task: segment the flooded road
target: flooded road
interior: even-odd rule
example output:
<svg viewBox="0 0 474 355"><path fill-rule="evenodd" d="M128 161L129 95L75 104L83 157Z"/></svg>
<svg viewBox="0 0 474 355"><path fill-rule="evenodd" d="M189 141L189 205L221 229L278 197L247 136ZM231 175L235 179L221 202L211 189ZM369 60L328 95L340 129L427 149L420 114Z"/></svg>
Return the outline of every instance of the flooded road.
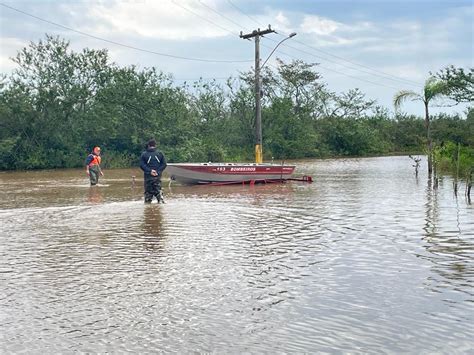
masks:
<svg viewBox="0 0 474 355"><path fill-rule="evenodd" d="M297 172L314 176L314 184L292 183L249 186L195 187L165 186L165 205L143 205L142 174L137 170L106 170L99 186L90 188L83 170L0 173L0 353L161 352L273 353L277 352L382 353L428 353L463 354L473 351L474 297L474 207L466 202L463 185L458 199L454 197L451 178L443 177L437 190L429 188L424 170L416 180L409 157L386 157L362 159L301 161L297 163ZM131 176L137 177L134 187Z"/></svg>

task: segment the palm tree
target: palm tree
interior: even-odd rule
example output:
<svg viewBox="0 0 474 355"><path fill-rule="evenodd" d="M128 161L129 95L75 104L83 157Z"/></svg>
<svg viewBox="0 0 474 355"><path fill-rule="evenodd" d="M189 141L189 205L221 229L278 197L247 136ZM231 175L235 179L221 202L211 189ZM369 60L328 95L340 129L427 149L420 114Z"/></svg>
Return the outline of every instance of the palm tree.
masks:
<svg viewBox="0 0 474 355"><path fill-rule="evenodd" d="M422 94L420 94L410 90L402 90L395 94L394 99L394 103L395 109L399 109L404 101L411 99L411 101L422 101L425 108L425 126L427 134L428 162L428 172L430 176L432 174L433 166L432 142L431 133L431 124L428 107L431 101L440 96L444 95L447 91L447 84L443 81L439 80L434 77L431 77L426 80Z"/></svg>

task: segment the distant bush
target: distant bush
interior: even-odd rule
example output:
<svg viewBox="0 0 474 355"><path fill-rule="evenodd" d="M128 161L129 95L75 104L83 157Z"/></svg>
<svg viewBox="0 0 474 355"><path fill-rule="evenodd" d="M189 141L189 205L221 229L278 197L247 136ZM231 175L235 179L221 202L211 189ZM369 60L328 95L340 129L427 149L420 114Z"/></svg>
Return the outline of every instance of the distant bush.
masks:
<svg viewBox="0 0 474 355"><path fill-rule="evenodd" d="M439 146L435 149L435 161L440 171L448 172L456 176L459 166L459 177L464 178L471 174L474 169L474 148L466 146L459 145L453 142L445 142L443 145ZM458 151L459 153L459 161L458 158Z"/></svg>

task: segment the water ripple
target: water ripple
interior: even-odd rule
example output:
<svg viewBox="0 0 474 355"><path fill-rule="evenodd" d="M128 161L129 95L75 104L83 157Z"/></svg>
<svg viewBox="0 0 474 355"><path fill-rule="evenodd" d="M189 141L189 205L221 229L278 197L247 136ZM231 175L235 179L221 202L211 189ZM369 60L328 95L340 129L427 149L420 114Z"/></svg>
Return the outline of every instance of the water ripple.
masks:
<svg viewBox="0 0 474 355"><path fill-rule="evenodd" d="M470 329L474 321L474 230L473 207L460 198L453 197L451 180L446 176L436 191L431 187L426 176L415 179L408 157L307 161L298 164L301 172L314 175L315 183L272 185L209 187L172 187L165 190L167 204L143 205L141 188L130 184L130 176L139 174L134 171L112 171L97 189L87 187L87 181L77 177L78 172L36 172L23 180L15 173L0 174L0 236L0 318L1 350L6 353L121 352L160 352L267 353L271 352L376 354L383 353L468 353L474 346Z"/></svg>

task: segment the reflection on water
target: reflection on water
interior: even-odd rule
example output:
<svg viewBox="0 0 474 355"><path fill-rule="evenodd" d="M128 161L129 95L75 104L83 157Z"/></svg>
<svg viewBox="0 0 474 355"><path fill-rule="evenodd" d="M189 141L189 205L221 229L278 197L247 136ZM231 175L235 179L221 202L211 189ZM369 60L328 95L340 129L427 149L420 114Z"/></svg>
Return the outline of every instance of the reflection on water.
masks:
<svg viewBox="0 0 474 355"><path fill-rule="evenodd" d="M440 198L439 194L448 186L453 186L451 181L446 182L442 177L435 186L429 178L427 182L426 195L426 205L425 234L422 239L426 242L425 247L429 254L429 259L432 264L432 269L436 273L433 278L429 283L434 291L444 290L447 285L457 292L466 294L470 300L474 300L474 292L472 288L472 283L474 279L473 259L474 247L473 231L469 231L469 225L465 226L462 222L462 214L464 208L459 205L464 202L457 198L453 197L453 205L449 211L439 205L444 203ZM442 228L448 226L450 228ZM466 239L464 235L468 236Z"/></svg>
<svg viewBox="0 0 474 355"><path fill-rule="evenodd" d="M103 197L101 188L98 186L91 186L90 190L89 188L88 191L88 202L92 204L99 204L103 202Z"/></svg>
<svg viewBox="0 0 474 355"><path fill-rule="evenodd" d="M165 189L166 204L144 205L142 181L133 182L131 176L142 176L137 170L109 170L98 187L90 188L82 170L0 173L0 349L2 353L125 352L276 352L427 353L468 353L474 346L472 335L474 292L474 227L473 208L462 196L454 197L451 178L443 177L435 190L422 171L417 179L408 157L381 158L298 162L298 172L314 176L314 184L291 183L249 186L197 187L170 186Z"/></svg>
<svg viewBox="0 0 474 355"><path fill-rule="evenodd" d="M165 240L166 235L164 229L161 208L160 204L149 204L144 207L143 216L142 231L146 241L144 245L146 249L152 252L159 252L164 250Z"/></svg>

